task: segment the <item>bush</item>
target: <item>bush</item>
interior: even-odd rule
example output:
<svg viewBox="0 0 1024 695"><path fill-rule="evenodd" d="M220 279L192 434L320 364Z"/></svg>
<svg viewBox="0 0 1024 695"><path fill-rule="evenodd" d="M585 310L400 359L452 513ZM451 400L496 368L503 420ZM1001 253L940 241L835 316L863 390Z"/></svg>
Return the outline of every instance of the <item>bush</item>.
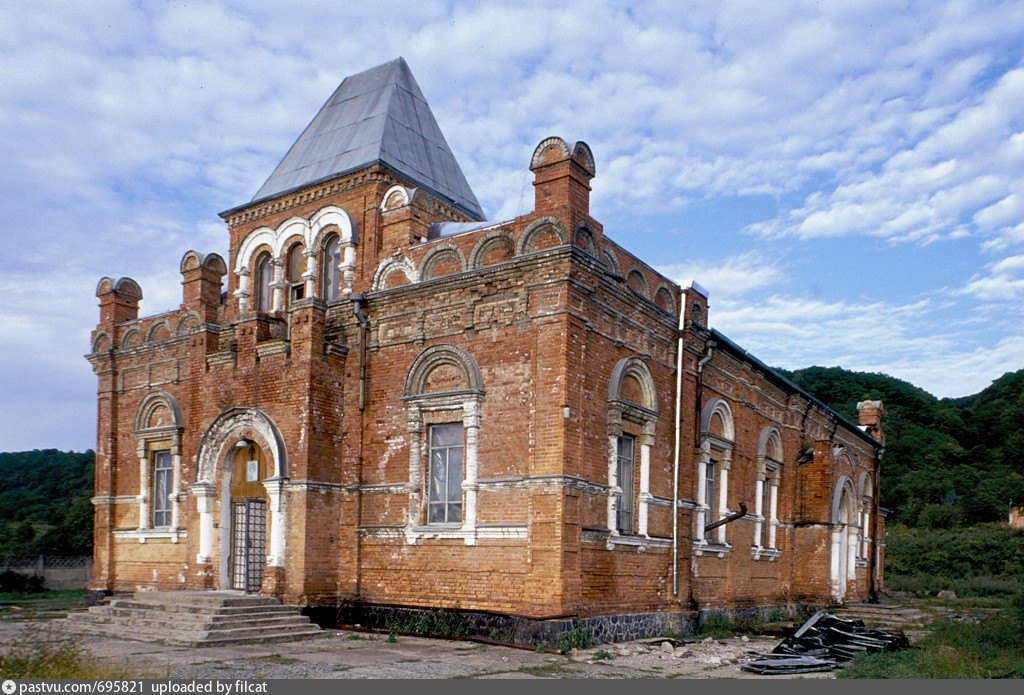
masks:
<svg viewBox="0 0 1024 695"><path fill-rule="evenodd" d="M16 594L33 593L40 593L46 591L43 577L36 575L26 575L7 569L0 573L0 593L12 593Z"/></svg>

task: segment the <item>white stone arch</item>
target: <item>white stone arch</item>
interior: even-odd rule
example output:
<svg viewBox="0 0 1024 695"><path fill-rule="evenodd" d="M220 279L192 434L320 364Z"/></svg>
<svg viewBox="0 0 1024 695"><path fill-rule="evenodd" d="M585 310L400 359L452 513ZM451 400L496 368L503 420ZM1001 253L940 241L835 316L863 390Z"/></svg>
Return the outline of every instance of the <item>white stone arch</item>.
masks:
<svg viewBox="0 0 1024 695"><path fill-rule="evenodd" d="M549 228L553 229L560 239L560 244L563 245L570 243L569 235L563 224L558 218L551 216L545 216L535 220L528 225L520 237L516 251L516 255L521 255L532 252L532 247L536 237L541 233L548 230Z"/></svg>
<svg viewBox="0 0 1024 695"><path fill-rule="evenodd" d="M310 248L310 222L302 217L292 217L280 224L275 231L275 240L272 246L274 258L282 259L286 248L292 245L296 240L301 241L306 248Z"/></svg>
<svg viewBox="0 0 1024 695"><path fill-rule="evenodd" d="M554 161L559 161L570 158L571 154L568 144L561 137L555 136L549 136L540 142L537 146L531 158L531 170L545 164L550 150L554 149L556 153Z"/></svg>
<svg viewBox="0 0 1024 695"><path fill-rule="evenodd" d="M856 562L857 540L859 530L857 498L852 480L847 476L842 476L838 481L834 491L831 508L832 541L830 571L833 599L840 602L844 600L848 591L850 581L856 579Z"/></svg>
<svg viewBox="0 0 1024 695"><path fill-rule="evenodd" d="M445 413L461 421L465 438L464 474L461 486L463 493L463 514L461 528L425 531L436 537L438 533L463 540L468 545L475 545L477 537L477 499L478 487L479 435L484 392L482 379L475 359L466 350L453 345L441 344L426 348L411 363L405 379L403 400L406 406L407 429L409 456L409 472L407 518L405 531L407 542L414 545L424 533L423 503L429 468L427 432L424 423L424 412ZM462 388L445 392L425 392L428 377L432 371L441 366L454 366L463 376Z"/></svg>
<svg viewBox="0 0 1024 695"><path fill-rule="evenodd" d="M213 556L214 540L213 511L218 507L222 521L220 539L220 588L231 587L228 566L231 548L230 525L222 522L230 517L232 466L226 463L236 444L243 439L251 441L258 445L270 463L273 475L262 482L267 494L270 519L270 530L267 557L267 567L284 567L287 531L286 496L283 489L288 477L288 464L285 444L278 428L271 418L257 408L232 408L220 414L207 428L200 441L197 457L196 482L189 488L197 501L199 516L199 551L195 561L199 564L211 564Z"/></svg>
<svg viewBox="0 0 1024 695"><path fill-rule="evenodd" d="M639 443L640 465L639 488L636 495L637 503L637 535L648 537L649 504L653 497L650 491L650 461L658 415L658 401L655 383L647 364L635 357L621 358L613 368L609 379L607 408L608 446L608 479L607 524L612 539L623 534L622 525L631 527L624 532L632 533L632 507L620 522L619 506L627 499L632 504L634 481L619 480L619 460L620 440L624 435L624 422L631 422L640 428L640 435L633 440ZM625 378L634 378L640 386L641 403L624 400L621 393L621 386ZM631 472L633 463L628 463Z"/></svg>
<svg viewBox="0 0 1024 695"><path fill-rule="evenodd" d="M874 492L872 474L864 470L860 475L858 480L859 520L860 528L858 550L858 557L865 562L870 557L870 553L874 540L871 535Z"/></svg>
<svg viewBox="0 0 1024 695"><path fill-rule="evenodd" d="M509 261L516 255L516 246L511 234L506 230L500 229L489 232L482 237L474 247L471 253L469 261L469 268L474 269L479 269L483 267L483 261L486 254L490 249L499 244L507 244L509 251Z"/></svg>
<svg viewBox="0 0 1024 695"><path fill-rule="evenodd" d="M432 279L431 272L433 264L445 256L454 256L459 268L456 272L464 272L467 268L467 262L464 254L460 248L453 244L449 243L443 243L431 249L425 254L420 262L419 267L420 276L422 280Z"/></svg>
<svg viewBox="0 0 1024 695"><path fill-rule="evenodd" d="M415 196L416 188L408 188L399 184L390 187L383 195L379 206L380 212L386 212L400 208L409 204Z"/></svg>
<svg viewBox="0 0 1024 695"><path fill-rule="evenodd" d="M723 424L723 433L722 438L730 442L734 442L735 436L734 421L732 411L727 401L717 397L709 399L702 410L700 422L702 436L710 434L710 429L713 416L718 415L721 417Z"/></svg>
<svg viewBox="0 0 1024 695"><path fill-rule="evenodd" d="M418 270L414 263L409 259L404 256L400 255L382 261L374 275L371 287L372 291L385 290L387 278L394 272L404 272L412 285L420 281Z"/></svg>
<svg viewBox="0 0 1024 695"><path fill-rule="evenodd" d="M350 214L342 208L335 206L327 206L312 214L309 223L309 247L321 248L322 242L322 234L325 229L336 228L342 244L358 244L356 223Z"/></svg>
<svg viewBox="0 0 1024 695"><path fill-rule="evenodd" d="M252 262L254 253L261 247L265 246L271 251L272 257L276 238L275 230L268 227L261 227L252 231L241 243L236 261L235 272L238 273L243 270L249 271Z"/></svg>
<svg viewBox="0 0 1024 695"><path fill-rule="evenodd" d="M409 368L404 385L403 396L407 398L424 395L426 380L430 373L439 366L448 365L456 367L463 375L466 387L455 392L457 393L472 392L483 393L483 382L476 360L465 349L449 344L440 344L425 349L414 359Z"/></svg>

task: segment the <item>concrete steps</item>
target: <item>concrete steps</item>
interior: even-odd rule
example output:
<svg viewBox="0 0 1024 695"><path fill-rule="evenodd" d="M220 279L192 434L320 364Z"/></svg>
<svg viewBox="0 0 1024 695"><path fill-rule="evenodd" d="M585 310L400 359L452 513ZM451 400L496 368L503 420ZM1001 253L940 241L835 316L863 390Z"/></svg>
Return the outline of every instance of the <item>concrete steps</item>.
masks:
<svg viewBox="0 0 1024 695"><path fill-rule="evenodd" d="M886 604L853 603L834 609L833 614L842 619L849 620L861 620L868 627L881 629L890 632L906 634L913 642L917 636L923 635L922 629L927 620L927 616L920 611L898 604L884 603Z"/></svg>
<svg viewBox="0 0 1024 695"><path fill-rule="evenodd" d="M193 647L229 644L260 643L311 638L325 634L296 608L282 605L277 599L224 591L208 592L137 592L130 598L117 598L104 605L90 607L87 611L69 614L62 626L68 633L104 636Z"/></svg>

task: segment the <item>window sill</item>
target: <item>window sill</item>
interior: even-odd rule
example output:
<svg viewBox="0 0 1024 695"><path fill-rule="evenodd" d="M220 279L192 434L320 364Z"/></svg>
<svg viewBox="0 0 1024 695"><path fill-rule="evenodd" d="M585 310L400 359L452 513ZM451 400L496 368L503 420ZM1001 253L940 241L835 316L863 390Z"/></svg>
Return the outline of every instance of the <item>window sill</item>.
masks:
<svg viewBox="0 0 1024 695"><path fill-rule="evenodd" d="M727 543L722 544L709 542L701 540L693 541L692 550L693 555L700 557L706 555L713 555L722 558L729 554L732 546Z"/></svg>
<svg viewBox="0 0 1024 695"><path fill-rule="evenodd" d="M113 535L117 538L128 538L137 539L140 544L144 544L150 539L169 539L172 543L176 544L182 539L187 538L187 531L180 529L158 528L152 529L135 529L117 530L113 531Z"/></svg>
<svg viewBox="0 0 1024 695"><path fill-rule="evenodd" d="M410 545L415 545L421 540L444 539L462 539L466 545L475 545L478 539L494 540L495 539L526 540L528 536L527 526L479 526L472 528L467 528L460 525L444 524L415 526L405 528L405 538Z"/></svg>
<svg viewBox="0 0 1024 695"><path fill-rule="evenodd" d="M751 554L754 560L765 560L772 562L781 555L781 551L777 549L767 548L756 546L751 546Z"/></svg>
<svg viewBox="0 0 1024 695"><path fill-rule="evenodd" d="M609 533L606 544L608 550L613 550L617 545L637 548L637 552L642 552L649 548L663 548L671 547L671 539L647 536L635 534L624 534L620 533Z"/></svg>

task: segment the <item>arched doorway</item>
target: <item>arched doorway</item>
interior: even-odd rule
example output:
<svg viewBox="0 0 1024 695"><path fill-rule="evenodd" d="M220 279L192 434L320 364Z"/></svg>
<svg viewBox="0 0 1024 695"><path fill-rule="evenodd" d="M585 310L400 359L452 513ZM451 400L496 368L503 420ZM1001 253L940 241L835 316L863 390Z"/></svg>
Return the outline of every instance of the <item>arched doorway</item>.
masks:
<svg viewBox="0 0 1024 695"><path fill-rule="evenodd" d="M283 441L275 424L260 410L235 408L223 413L207 428L201 441L197 458L197 481L189 488L196 498L199 515L199 550L196 560L199 565L216 565L216 588L260 592L266 568L283 568L287 522L284 491L287 467Z"/></svg>
<svg viewBox="0 0 1024 695"><path fill-rule="evenodd" d="M840 603L846 598L849 579L855 579L855 575L858 525L856 500L852 482L845 477L840 480L834 495L832 511L831 575L832 593L834 599Z"/></svg>

